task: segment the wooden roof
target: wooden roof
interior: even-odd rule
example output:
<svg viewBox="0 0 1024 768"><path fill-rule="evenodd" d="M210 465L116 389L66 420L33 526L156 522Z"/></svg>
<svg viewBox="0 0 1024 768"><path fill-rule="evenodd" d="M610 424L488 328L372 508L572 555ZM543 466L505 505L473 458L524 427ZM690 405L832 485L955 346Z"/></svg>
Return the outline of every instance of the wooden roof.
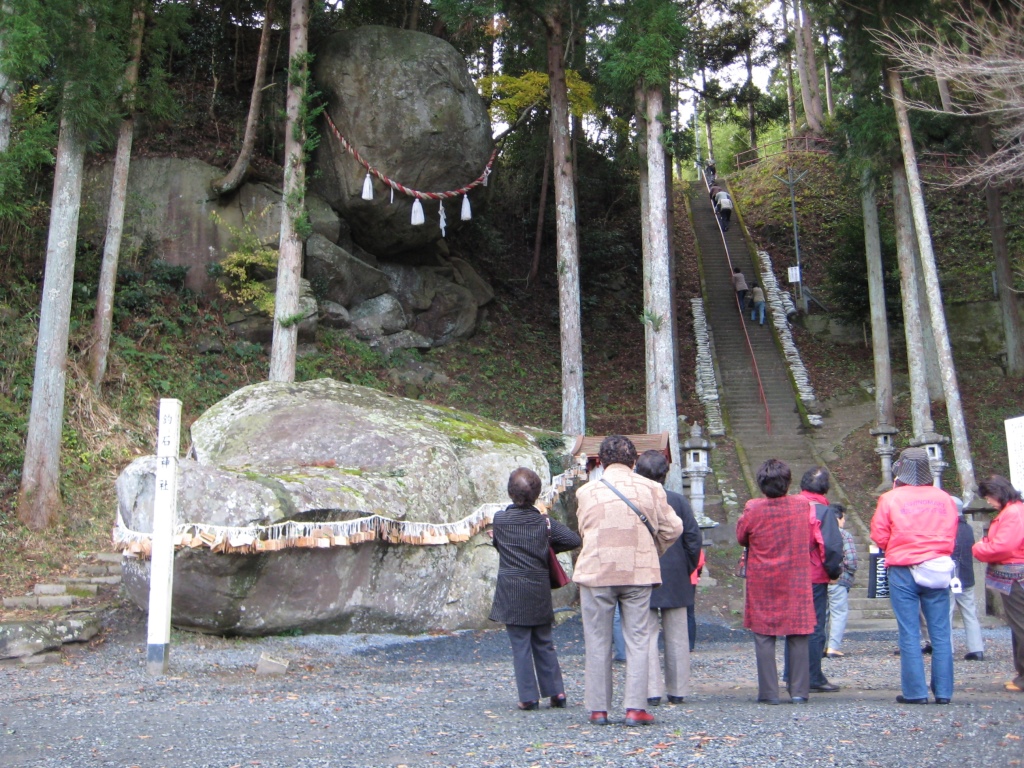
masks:
<svg viewBox="0 0 1024 768"><path fill-rule="evenodd" d="M634 444L638 455L653 449L663 453L670 462L672 461L669 440L669 433L666 431L659 434L626 435ZM601 444L606 436L578 436L572 450L572 455L577 456L584 452L588 458L596 458Z"/></svg>

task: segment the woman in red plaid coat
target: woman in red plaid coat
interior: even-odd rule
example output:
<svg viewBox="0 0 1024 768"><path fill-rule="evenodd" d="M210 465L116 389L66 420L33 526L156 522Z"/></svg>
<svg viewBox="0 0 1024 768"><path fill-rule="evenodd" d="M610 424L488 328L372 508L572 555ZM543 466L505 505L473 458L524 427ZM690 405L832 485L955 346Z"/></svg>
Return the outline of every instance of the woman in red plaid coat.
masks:
<svg viewBox="0 0 1024 768"><path fill-rule="evenodd" d="M809 552L816 547L824 557L824 545L813 506L800 496L786 496L792 476L789 467L778 459L767 459L757 471L757 482L766 498L749 500L737 525L737 541L746 548L746 593L744 626L754 632L758 679L758 701L768 704L780 704L779 685L775 655L776 636L786 636L790 663L788 690L794 703L806 703L810 688L808 640L816 625L812 593Z"/></svg>

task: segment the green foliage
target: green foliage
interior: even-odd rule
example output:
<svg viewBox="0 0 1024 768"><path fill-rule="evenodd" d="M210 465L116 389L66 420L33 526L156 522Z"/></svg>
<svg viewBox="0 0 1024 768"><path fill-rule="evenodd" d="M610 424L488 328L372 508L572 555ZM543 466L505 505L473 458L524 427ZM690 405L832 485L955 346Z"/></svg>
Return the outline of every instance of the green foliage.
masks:
<svg viewBox="0 0 1024 768"><path fill-rule="evenodd" d="M0 54L0 69L13 80L27 86L46 82L47 109L93 141L109 138L120 116L119 93L127 58L126 50L130 11L128 3L121 0L90 1L72 0L7 0L4 14L0 14L0 31L5 43Z"/></svg>
<svg viewBox="0 0 1024 768"><path fill-rule="evenodd" d="M846 215L835 228L835 248L826 265L826 277L829 292L832 298L831 313L843 321L856 327L870 320L870 308L865 248L864 219L859 215ZM885 226L881 228L881 245L883 268L883 279L889 322L899 322L901 318L900 281L894 234L891 227Z"/></svg>
<svg viewBox="0 0 1024 768"><path fill-rule="evenodd" d="M11 135L8 151L0 155L0 219L24 219L30 216L32 208L42 205L34 196L29 194L29 185L40 168L53 162L52 148L56 139L54 123L48 119L42 108L46 91L41 86L35 85L14 94Z"/></svg>
<svg viewBox="0 0 1024 768"><path fill-rule="evenodd" d="M669 0L633 0L623 5L611 7L614 35L598 44L602 60L602 76L610 85L612 90L628 99L637 84L642 83L646 88L665 86L669 84L676 69L679 55L688 40L688 30L683 22L681 5Z"/></svg>
<svg viewBox="0 0 1024 768"><path fill-rule="evenodd" d="M211 220L227 228L231 236L230 251L216 266L214 272L221 295L238 305L251 305L268 316L273 316L275 297L262 281L276 275L279 252L262 245L255 223L269 212L269 206L261 211L247 214L241 227L235 227L227 223L215 212L211 213Z"/></svg>
<svg viewBox="0 0 1024 768"><path fill-rule="evenodd" d="M549 79L546 72L528 71L518 76L502 74L484 76L477 81L478 88L488 98L492 121L514 125L525 110L535 106L545 107L549 97ZM576 71L567 69L566 74L570 114L578 118L596 111L591 85Z"/></svg>

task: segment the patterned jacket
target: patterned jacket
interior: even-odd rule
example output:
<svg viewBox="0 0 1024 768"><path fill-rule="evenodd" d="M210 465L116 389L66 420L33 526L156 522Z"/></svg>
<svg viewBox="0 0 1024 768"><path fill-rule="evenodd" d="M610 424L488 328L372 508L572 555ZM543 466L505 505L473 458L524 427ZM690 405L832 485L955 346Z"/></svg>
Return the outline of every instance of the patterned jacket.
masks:
<svg viewBox="0 0 1024 768"><path fill-rule="evenodd" d="M743 626L758 634L779 636L812 634L816 621L812 593L809 548L814 546L824 553L824 545L813 507L802 496L786 496L779 498L759 498L748 501L737 524L737 541L748 549L746 575L747 585Z"/></svg>
<svg viewBox="0 0 1024 768"><path fill-rule="evenodd" d="M543 515L535 508L511 506L496 513L493 520L493 543L499 554L499 568L490 619L500 623L524 626L536 626L553 623L553 614L548 566L548 546L552 547L557 553L580 547L580 537L570 529L556 520L551 520L550 541L548 531L548 517Z"/></svg>
<svg viewBox="0 0 1024 768"><path fill-rule="evenodd" d="M840 530L843 543L843 572L836 582L848 589L852 587L855 573L858 567L858 561L855 541L851 533L842 528Z"/></svg>
<svg viewBox="0 0 1024 768"><path fill-rule="evenodd" d="M655 532L654 538L635 512L607 486L599 481L586 483L577 493L577 520L583 543L581 552L574 567L573 582L586 587L658 585L662 584L659 557L683 532L682 522L668 503L665 491L660 484L636 474L626 465L614 464L605 468L602 477L633 502L647 517Z"/></svg>

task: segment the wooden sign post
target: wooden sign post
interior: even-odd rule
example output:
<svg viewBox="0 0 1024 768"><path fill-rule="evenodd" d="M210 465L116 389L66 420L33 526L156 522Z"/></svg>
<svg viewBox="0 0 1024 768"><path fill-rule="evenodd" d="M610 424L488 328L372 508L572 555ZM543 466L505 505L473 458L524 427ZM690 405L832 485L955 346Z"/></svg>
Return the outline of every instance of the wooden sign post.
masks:
<svg viewBox="0 0 1024 768"><path fill-rule="evenodd" d="M177 468L180 433L181 401L174 399L161 399L159 413L156 482L154 501L148 627L147 672L152 675L163 675L167 673L170 632L174 548L172 539L177 505Z"/></svg>
<svg viewBox="0 0 1024 768"><path fill-rule="evenodd" d="M1010 480L1014 487L1019 491L1024 489L1024 416L1004 420L1007 443Z"/></svg>

